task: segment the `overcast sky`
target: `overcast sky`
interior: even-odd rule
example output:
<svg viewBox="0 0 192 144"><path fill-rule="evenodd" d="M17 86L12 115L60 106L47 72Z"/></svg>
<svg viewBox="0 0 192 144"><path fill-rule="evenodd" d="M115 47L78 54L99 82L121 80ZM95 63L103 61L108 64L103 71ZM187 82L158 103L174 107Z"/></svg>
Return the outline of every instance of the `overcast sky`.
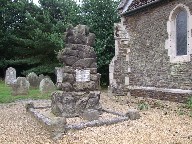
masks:
<svg viewBox="0 0 192 144"><path fill-rule="evenodd" d="M38 0L33 0L34 3L38 5Z"/></svg>

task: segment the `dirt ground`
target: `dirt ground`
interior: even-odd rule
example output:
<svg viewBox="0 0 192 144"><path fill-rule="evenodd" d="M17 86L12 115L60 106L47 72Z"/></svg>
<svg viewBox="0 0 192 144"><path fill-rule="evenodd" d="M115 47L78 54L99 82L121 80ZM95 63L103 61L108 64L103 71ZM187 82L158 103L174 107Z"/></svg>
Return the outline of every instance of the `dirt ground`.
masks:
<svg viewBox="0 0 192 144"><path fill-rule="evenodd" d="M192 118L188 109L185 108L185 105L177 103L172 102L149 99L129 97L108 97L106 92L103 92L101 96L101 103L104 108L114 110L119 112L126 113L128 109L132 108L136 108L140 109L141 118L137 120L133 121L127 121L109 126L105 126L88 128L82 130L76 131L69 131L61 140L55 141L52 140L49 133L41 124L28 114L25 110L25 105L27 101L19 101L14 103L8 104L0 104L0 144L30 144L34 143L39 144L39 143L46 144L50 143L51 144L57 143L70 144L192 144ZM33 101L42 105L45 104L50 103L50 101L44 100Z"/></svg>

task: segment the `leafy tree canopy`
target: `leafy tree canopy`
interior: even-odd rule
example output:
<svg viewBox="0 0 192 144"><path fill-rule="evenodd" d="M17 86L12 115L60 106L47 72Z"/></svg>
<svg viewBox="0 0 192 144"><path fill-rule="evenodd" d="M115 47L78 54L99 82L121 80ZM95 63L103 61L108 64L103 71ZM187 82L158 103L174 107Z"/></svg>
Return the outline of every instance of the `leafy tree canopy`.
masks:
<svg viewBox="0 0 192 144"><path fill-rule="evenodd" d="M102 75L103 82L108 82L108 65L114 55L114 50L113 27L114 23L118 21L118 18L116 10L118 1L112 0L83 0L81 6L77 5L74 0L39 0L40 6L35 5L31 0L1 0L0 5L0 73L2 78L7 67L11 66L16 68L18 75L25 75L30 72L35 72L38 74L54 74L54 68L60 65L56 58L57 52L64 47L65 43L63 40L63 35L67 27L72 24L74 26L78 24L85 24L89 26L91 31L96 34L96 42L94 47L97 54L99 71Z"/></svg>
<svg viewBox="0 0 192 144"><path fill-rule="evenodd" d="M90 26L91 31L96 34L96 42L94 47L97 54L99 71L102 75L102 83L106 83L108 86L109 68L109 64L114 55L115 48L114 44L113 29L114 23L119 21L116 9L119 2L120 1L108 0L83 0L82 7L82 11L84 19L84 23Z"/></svg>
<svg viewBox="0 0 192 144"><path fill-rule="evenodd" d="M5 1L1 5L1 18L3 22L0 26L2 27L2 31L0 31L0 36L4 31L4 33L0 41L1 42L0 49L1 53L0 66L3 70L4 69L9 66L17 67L17 71L19 71L24 75L32 71L38 74L44 73L48 74L50 73L54 73L54 67L58 66L58 62L56 58L56 52L64 47L63 34L68 24L78 24L78 18L79 8L75 2L71 0L40 0L41 7L39 7L32 2L25 0L11 0L9 1Z"/></svg>

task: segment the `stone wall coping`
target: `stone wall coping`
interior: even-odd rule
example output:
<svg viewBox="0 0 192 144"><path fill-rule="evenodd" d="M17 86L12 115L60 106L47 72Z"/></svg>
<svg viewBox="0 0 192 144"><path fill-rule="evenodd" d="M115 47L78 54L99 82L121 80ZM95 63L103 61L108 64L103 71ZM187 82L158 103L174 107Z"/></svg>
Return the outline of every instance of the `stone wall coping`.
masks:
<svg viewBox="0 0 192 144"><path fill-rule="evenodd" d="M136 89L147 90L159 91L164 92L177 93L186 94L184 93L191 94L192 94L192 90L188 90L176 89L160 88L154 87L149 87L135 86L128 86L127 88L132 90Z"/></svg>

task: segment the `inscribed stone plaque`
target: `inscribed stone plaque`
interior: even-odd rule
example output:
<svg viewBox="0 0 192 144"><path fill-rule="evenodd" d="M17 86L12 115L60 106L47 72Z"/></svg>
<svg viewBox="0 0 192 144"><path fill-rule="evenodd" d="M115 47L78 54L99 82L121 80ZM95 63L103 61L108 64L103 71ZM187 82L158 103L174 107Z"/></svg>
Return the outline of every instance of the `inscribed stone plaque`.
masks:
<svg viewBox="0 0 192 144"><path fill-rule="evenodd" d="M76 68L76 81L79 82L83 82L90 81L90 70L77 70Z"/></svg>

